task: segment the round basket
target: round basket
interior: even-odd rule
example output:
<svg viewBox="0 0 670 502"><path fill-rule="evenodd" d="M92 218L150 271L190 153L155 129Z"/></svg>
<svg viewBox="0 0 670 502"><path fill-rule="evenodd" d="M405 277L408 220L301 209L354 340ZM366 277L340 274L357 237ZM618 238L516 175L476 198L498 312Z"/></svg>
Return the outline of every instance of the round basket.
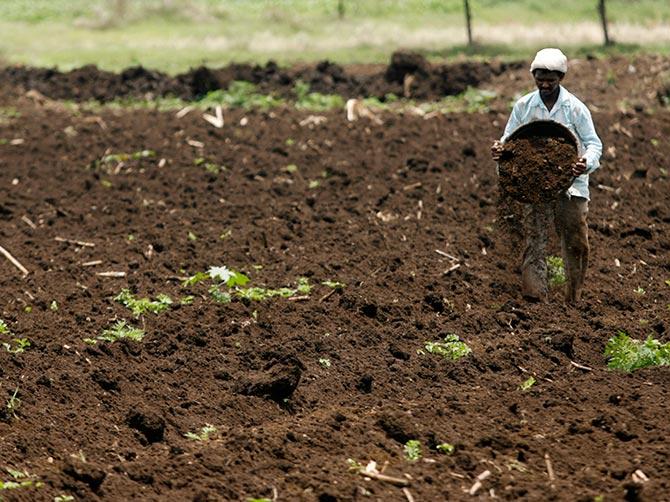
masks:
<svg viewBox="0 0 670 502"><path fill-rule="evenodd" d="M502 192L516 200L525 203L538 203L554 200L571 186L575 179L572 173L572 164L578 160L578 141L572 132L560 123L552 121L534 121L518 128L506 139L498 166L499 184Z"/></svg>

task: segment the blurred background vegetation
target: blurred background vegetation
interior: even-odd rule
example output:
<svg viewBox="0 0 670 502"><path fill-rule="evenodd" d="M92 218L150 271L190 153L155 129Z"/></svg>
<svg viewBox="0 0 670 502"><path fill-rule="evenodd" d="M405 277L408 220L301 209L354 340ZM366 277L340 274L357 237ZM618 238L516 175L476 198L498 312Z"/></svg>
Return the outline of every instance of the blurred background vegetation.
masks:
<svg viewBox="0 0 670 502"><path fill-rule="evenodd" d="M605 48L597 0L564 0L557 2L542 0L254 0L1 0L0 7L0 59L6 63L23 63L38 66L58 66L62 71L87 64L96 64L104 69L115 70L138 64L174 73L202 64L216 67L232 62L263 62L272 59L282 64L327 59L342 63L386 63L394 49L403 48L419 50L430 58L489 57L496 56L506 59L528 59L535 49L556 44L572 55L644 51L670 53L670 0L605 0L609 35L613 43ZM466 3L470 9L472 38L469 42L466 26Z"/></svg>

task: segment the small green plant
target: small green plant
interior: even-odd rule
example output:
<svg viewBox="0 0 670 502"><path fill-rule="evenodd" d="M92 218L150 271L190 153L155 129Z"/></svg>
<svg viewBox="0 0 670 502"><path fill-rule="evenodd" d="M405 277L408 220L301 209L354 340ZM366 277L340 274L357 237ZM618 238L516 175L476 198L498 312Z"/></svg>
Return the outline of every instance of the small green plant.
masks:
<svg viewBox="0 0 670 502"><path fill-rule="evenodd" d="M272 502L272 500L268 498L249 498L248 497L247 502Z"/></svg>
<svg viewBox="0 0 670 502"><path fill-rule="evenodd" d="M519 385L519 389L524 392L529 390L535 385L536 381L536 379L532 376L531 376Z"/></svg>
<svg viewBox="0 0 670 502"><path fill-rule="evenodd" d="M424 348L428 353L441 356L447 359L453 360L457 360L471 353L470 347L464 342L460 341L457 335L453 334L450 334L445 337L443 341L432 342L430 341L425 342Z"/></svg>
<svg viewBox="0 0 670 502"><path fill-rule="evenodd" d="M455 446L449 443L441 443L436 446L436 449L442 453L446 454L447 455L452 455L455 451Z"/></svg>
<svg viewBox="0 0 670 502"><path fill-rule="evenodd" d="M210 267L207 276L213 280L223 283L230 288L237 286L244 286L249 282L249 278L245 275L239 272L232 270L225 266L218 267Z"/></svg>
<svg viewBox="0 0 670 502"><path fill-rule="evenodd" d="M201 428L199 432L195 433L191 432L185 433L184 436L188 439L196 441L206 441L210 439L210 437L218 432L217 428L210 424L205 424L205 426Z"/></svg>
<svg viewBox="0 0 670 502"><path fill-rule="evenodd" d="M226 304L231 302L232 300L230 293L226 292L222 292L219 287L220 286L215 285L211 285L208 291L213 299L218 303Z"/></svg>
<svg viewBox="0 0 670 502"><path fill-rule="evenodd" d="M229 84L228 89L222 89L210 92L197 104L201 107L209 107L219 105L228 108L260 109L265 110L279 106L285 102L283 100L272 95L266 95L258 93L256 85L250 82L244 81L234 81Z"/></svg>
<svg viewBox="0 0 670 502"><path fill-rule="evenodd" d="M138 342L142 340L145 334L143 330L128 325L125 320L119 320L109 329L104 330L101 335L96 338L101 341L114 342L125 339Z"/></svg>
<svg viewBox="0 0 670 502"><path fill-rule="evenodd" d="M190 241L197 241L198 238L196 234L191 231L189 231L187 235L187 239Z"/></svg>
<svg viewBox="0 0 670 502"><path fill-rule="evenodd" d="M158 314L168 309L173 302L171 298L165 294L161 294L157 295L156 300L152 301L148 298L144 298L138 299L131 293L129 289L125 288L113 299L131 310L135 318L148 313Z"/></svg>
<svg viewBox="0 0 670 502"><path fill-rule="evenodd" d="M7 468L6 470L12 479L7 481L0 481L0 491L9 490L13 490L31 488L41 488L44 484L26 471L19 471ZM1 496L0 500L2 500Z"/></svg>
<svg viewBox="0 0 670 502"><path fill-rule="evenodd" d="M566 278L564 264L562 257L552 256L547 256L546 260L547 268L547 272L549 283L552 287L559 286L565 284Z"/></svg>
<svg viewBox="0 0 670 502"><path fill-rule="evenodd" d="M422 455L422 450L420 441L416 440L409 440L404 446L404 453L405 459L411 462L414 462L420 459Z"/></svg>
<svg viewBox="0 0 670 502"><path fill-rule="evenodd" d="M642 287L638 286L633 292L641 296L646 294L646 292Z"/></svg>
<svg viewBox="0 0 670 502"><path fill-rule="evenodd" d="M53 502L71 502L75 500L74 496L63 494L59 495L58 495L54 498Z"/></svg>
<svg viewBox="0 0 670 502"><path fill-rule="evenodd" d="M19 386L17 385L11 397L7 401L5 405L6 417L12 417L18 419L16 412L21 406L21 401L18 397Z"/></svg>
<svg viewBox="0 0 670 502"><path fill-rule="evenodd" d="M54 312L58 311L59 307L57 302L54 299L50 304L49 309Z"/></svg>
<svg viewBox="0 0 670 502"><path fill-rule="evenodd" d="M296 173L298 170L298 166L295 164L290 164L284 167L284 171L291 174Z"/></svg>
<svg viewBox="0 0 670 502"><path fill-rule="evenodd" d="M315 92L311 92L309 84L301 81L296 81L293 90L296 97L295 108L314 111L325 111L344 107L344 99L339 95L326 95Z"/></svg>
<svg viewBox="0 0 670 502"><path fill-rule="evenodd" d="M318 361L321 366L327 369L331 367L331 362L329 358L319 358Z"/></svg>
<svg viewBox="0 0 670 502"><path fill-rule="evenodd" d="M348 458L347 461L348 467L350 471L354 472L358 472L362 470L363 470L364 466L359 462L351 458Z"/></svg>
<svg viewBox="0 0 670 502"><path fill-rule="evenodd" d="M13 335L6 323L2 320L0 320L0 335L4 335L9 336L14 338L8 341L3 341L1 344L4 349L8 352L14 354L18 354L24 352L26 348L30 347L30 341L26 338L18 338Z"/></svg>
<svg viewBox="0 0 670 502"><path fill-rule="evenodd" d="M619 331L617 335L611 338L606 345L604 354L608 359L608 368L629 372L642 368L656 366L670 365L670 343L662 343L650 336L644 341L631 339L624 331Z"/></svg>

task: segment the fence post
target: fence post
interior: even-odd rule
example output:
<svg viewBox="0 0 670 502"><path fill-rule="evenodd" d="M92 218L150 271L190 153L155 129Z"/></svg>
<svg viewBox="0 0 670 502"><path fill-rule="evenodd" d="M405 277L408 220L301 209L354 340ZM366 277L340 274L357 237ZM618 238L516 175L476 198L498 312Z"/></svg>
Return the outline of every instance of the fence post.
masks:
<svg viewBox="0 0 670 502"><path fill-rule="evenodd" d="M608 24L606 14L605 0L599 0L598 5L598 10L603 30L604 36L604 46L608 46L612 44L612 42L609 37L608 30Z"/></svg>
<svg viewBox="0 0 670 502"><path fill-rule="evenodd" d="M468 46L472 46L473 44L471 24L471 12L469 2L469 0L464 0L464 6L466 22L468 41Z"/></svg>

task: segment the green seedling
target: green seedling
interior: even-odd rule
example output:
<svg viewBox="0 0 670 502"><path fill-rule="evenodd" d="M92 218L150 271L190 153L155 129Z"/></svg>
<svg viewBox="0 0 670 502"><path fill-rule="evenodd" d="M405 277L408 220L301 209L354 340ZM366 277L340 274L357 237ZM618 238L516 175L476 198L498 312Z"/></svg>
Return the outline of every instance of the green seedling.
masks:
<svg viewBox="0 0 670 502"><path fill-rule="evenodd" d="M646 292L642 287L638 286L633 292L641 296L646 294Z"/></svg>
<svg viewBox="0 0 670 502"><path fill-rule="evenodd" d="M298 284L296 289L299 294L304 295L309 295L311 291L311 286L307 277L299 277L298 280Z"/></svg>
<svg viewBox="0 0 670 502"><path fill-rule="evenodd" d="M75 500L74 496L63 494L55 496L53 502L71 502Z"/></svg>
<svg viewBox="0 0 670 502"><path fill-rule="evenodd" d="M336 281L327 280L322 282L322 285L324 285L330 288L335 289L343 289L346 285L347 284Z"/></svg>
<svg viewBox="0 0 670 502"><path fill-rule="evenodd" d="M26 338L21 338L13 337L11 341L2 342L2 347L9 353L16 354L23 353L26 348L30 347L30 341ZM13 334L7 325L3 320L0 320L0 335L6 335L11 337L15 336Z"/></svg>
<svg viewBox="0 0 670 502"><path fill-rule="evenodd" d="M190 295L185 295L187 296L183 296L180 300L180 304L183 305L189 305L193 304L194 300L194 297Z"/></svg>
<svg viewBox="0 0 670 502"><path fill-rule="evenodd" d="M25 313L31 313L32 311L32 306L28 305L26 306L25 306L23 310L24 310Z"/></svg>
<svg viewBox="0 0 670 502"><path fill-rule="evenodd" d="M156 300L152 301L148 298L137 299L126 287L113 299L131 310L135 318L148 313L158 314L168 309L173 302L171 298L165 294L161 294L157 295Z"/></svg>
<svg viewBox="0 0 670 502"><path fill-rule="evenodd" d="M329 358L319 358L318 361L321 366L327 369L331 367L331 362Z"/></svg>
<svg viewBox="0 0 670 502"><path fill-rule="evenodd" d="M547 272L549 283L553 287L562 285L566 283L566 279L564 263L562 257L552 256L548 256L546 259L547 268Z"/></svg>
<svg viewBox="0 0 670 502"><path fill-rule="evenodd" d="M19 389L18 384L11 397L7 401L5 405L6 415L13 418L18 419L16 412L20 408L21 404L21 400L17 397Z"/></svg>
<svg viewBox="0 0 670 502"><path fill-rule="evenodd" d="M442 443L438 445L437 444L436 449L439 451L447 455L452 455L455 451L455 446L449 443Z"/></svg>
<svg viewBox="0 0 670 502"><path fill-rule="evenodd" d="M533 387L536 382L536 379L532 376L529 377L529 378L519 385L519 389L524 392L529 390Z"/></svg>
<svg viewBox="0 0 670 502"><path fill-rule="evenodd" d="M308 187L310 189L315 189L319 187L320 185L320 181L318 180L311 180L310 182L309 180Z"/></svg>
<svg viewBox="0 0 670 502"><path fill-rule="evenodd" d="M196 234L192 233L194 232L189 231L187 235L188 240L194 242L192 241L196 241L198 239L196 235Z"/></svg>
<svg viewBox="0 0 670 502"><path fill-rule="evenodd" d="M608 368L629 372L642 368L649 367L670 365L670 343L662 343L655 339L651 335L644 341L631 339L625 332L619 331L617 335L609 340L605 348L605 355L608 359Z"/></svg>
<svg viewBox="0 0 670 502"><path fill-rule="evenodd" d="M457 360L471 353L470 347L465 343L459 340L458 335L450 334L444 338L444 341L431 342L429 341L425 342L425 350L431 354L439 355L447 359L453 360Z"/></svg>
<svg viewBox="0 0 670 502"><path fill-rule="evenodd" d="M360 463L354 459L348 458L347 461L348 467L350 471L354 472L358 472L364 470L364 466Z"/></svg>
<svg viewBox="0 0 670 502"><path fill-rule="evenodd" d="M239 108L250 109L254 108L263 109L267 109L279 106L284 103L284 101L272 95L266 95L258 93L256 85L250 82L244 81L232 81L226 90L223 89L210 92L204 98L198 102L198 105L205 108L220 105L227 108Z"/></svg>
<svg viewBox="0 0 670 502"><path fill-rule="evenodd" d="M49 309L54 312L58 311L59 307L57 302L54 299L50 304Z"/></svg>
<svg viewBox="0 0 670 502"><path fill-rule="evenodd" d="M298 169L297 165L293 164L288 164L290 165L285 166L284 171L291 174L295 173L299 170Z"/></svg>
<svg viewBox="0 0 670 502"><path fill-rule="evenodd" d="M217 285L211 285L208 291L214 300L218 303L224 303L222 304L230 303L232 300L231 294L227 292L222 292Z"/></svg>
<svg viewBox="0 0 670 502"><path fill-rule="evenodd" d="M272 502L272 500L268 498L251 498L247 499L247 502Z"/></svg>
<svg viewBox="0 0 670 502"><path fill-rule="evenodd" d="M103 164L126 162L132 160L138 160L146 158L151 158L156 156L156 152L152 150L143 150L130 153L124 153L110 154L102 157L99 162Z"/></svg>
<svg viewBox="0 0 670 502"><path fill-rule="evenodd" d="M670 287L670 279L668 279L664 281L665 284Z"/></svg>
<svg viewBox="0 0 670 502"><path fill-rule="evenodd" d="M213 280L221 283L225 283L226 286L230 288L237 286L244 286L249 282L249 278L245 275L239 272L232 270L225 266L212 266L207 273L207 276Z"/></svg>
<svg viewBox="0 0 670 502"><path fill-rule="evenodd" d="M199 432L195 433L191 432L185 433L184 436L188 439L196 441L206 441L210 439L210 437L218 432L217 428L210 424L205 424L205 426L201 428Z"/></svg>
<svg viewBox="0 0 670 502"><path fill-rule="evenodd" d="M405 459L411 462L415 462L421 458L422 454L420 441L416 440L409 440L404 446L404 453Z"/></svg>
<svg viewBox="0 0 670 502"><path fill-rule="evenodd" d="M104 330L101 335L96 338L101 341L114 342L125 339L138 342L142 340L145 334L143 330L128 325L125 320L119 320L109 329Z"/></svg>
<svg viewBox="0 0 670 502"><path fill-rule="evenodd" d="M315 92L311 92L309 84L301 81L296 81L293 90L296 97L295 107L299 109L315 111L325 111L338 108L343 108L345 103L343 98L339 95L326 95Z"/></svg>
<svg viewBox="0 0 670 502"><path fill-rule="evenodd" d="M2 345L8 353L16 354L23 353L26 348L30 347L30 341L26 338L15 338L10 342L3 342Z"/></svg>
<svg viewBox="0 0 670 502"><path fill-rule="evenodd" d="M182 287L188 287L193 286L197 284L202 281L210 279L210 274L206 272L198 272L184 281L183 280Z"/></svg>
<svg viewBox="0 0 670 502"><path fill-rule="evenodd" d="M219 239L222 240L224 240L232 236L232 230L230 229L226 230L226 231L219 235Z"/></svg>
<svg viewBox="0 0 670 502"><path fill-rule="evenodd" d="M6 470L12 478L10 481L0 481L0 491L5 490L12 490L30 488L41 488L44 483L36 479L26 471L19 471L7 468ZM0 500L2 500L1 496Z"/></svg>

